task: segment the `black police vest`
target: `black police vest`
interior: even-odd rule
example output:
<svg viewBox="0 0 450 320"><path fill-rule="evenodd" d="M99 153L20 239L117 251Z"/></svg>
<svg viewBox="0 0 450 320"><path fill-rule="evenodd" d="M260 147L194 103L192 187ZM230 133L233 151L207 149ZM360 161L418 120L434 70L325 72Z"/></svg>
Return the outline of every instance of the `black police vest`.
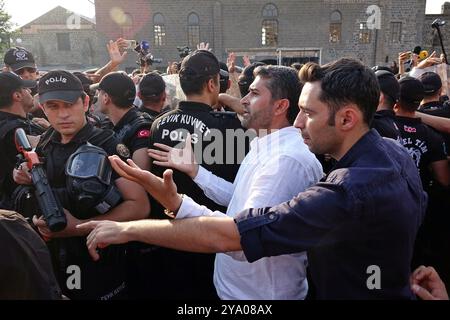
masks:
<svg viewBox="0 0 450 320"><path fill-rule="evenodd" d="M56 193L64 208L68 209L76 217L80 219L88 219L99 214L94 209L90 212L78 212L76 204L71 199L65 185L65 171L57 170L57 173L54 168L59 168L62 166L55 166L55 159L48 155L53 154L53 149L55 146L51 144L52 138L55 133L55 129L49 129L42 138L37 148L37 154L44 156L46 172L48 179L52 185L52 189ZM82 142L73 145L73 153L82 145L88 142L92 145L102 147L108 140L112 139L113 132L109 130L103 130L93 127L89 136ZM55 186L55 179L59 179L64 175L64 184L60 180ZM69 154L65 161L69 160Z"/></svg>
<svg viewBox="0 0 450 320"><path fill-rule="evenodd" d="M96 300L104 299L110 296L118 298L126 291L125 262L126 253L123 247L113 246L101 250L102 259L98 262L93 262L87 250L85 237L71 237L69 238L57 238L48 243L52 257L54 270L64 294L71 299ZM93 210L80 212L71 199L65 186L65 164L59 163L55 165L56 160L67 162L69 155L73 153L82 145L88 142L93 145L101 147L110 154L113 150L105 150L117 144L112 131L93 127L78 141L69 146L52 143L52 139L56 133L54 129L50 129L42 138L37 149L38 154L46 156L45 161L48 179L54 191L65 208L69 210L73 216L79 219L89 219L99 214ZM79 266L82 271L81 290L69 290L66 285L68 278L67 268L74 265ZM58 149L66 147L65 151Z"/></svg>
<svg viewBox="0 0 450 320"><path fill-rule="evenodd" d="M13 170L12 164L15 160L14 155L9 152L10 148L5 146L14 143L13 141L6 141L6 138L13 139L15 130L19 128L23 128L27 134L37 136L35 135L40 135L45 131L42 127L24 119L17 118L13 119L7 119L0 121L0 148L3 149L2 152L6 152L0 159L0 164L3 170ZM0 182L0 207L7 209L14 209L13 202L10 197L10 193L13 193L15 187L12 182L8 182L9 178L2 176Z"/></svg>
<svg viewBox="0 0 450 320"><path fill-rule="evenodd" d="M19 128L24 128L27 134L32 135L41 135L45 130L45 129L38 125L26 120L17 118L18 119L12 119L4 120L0 121L0 139L4 139L12 130L15 130Z"/></svg>
<svg viewBox="0 0 450 320"><path fill-rule="evenodd" d="M127 146L129 146L133 137L134 137L136 132L141 129L150 128L156 118L149 115L149 114L142 112L138 112L139 116L132 121L117 132L113 135L120 141Z"/></svg>

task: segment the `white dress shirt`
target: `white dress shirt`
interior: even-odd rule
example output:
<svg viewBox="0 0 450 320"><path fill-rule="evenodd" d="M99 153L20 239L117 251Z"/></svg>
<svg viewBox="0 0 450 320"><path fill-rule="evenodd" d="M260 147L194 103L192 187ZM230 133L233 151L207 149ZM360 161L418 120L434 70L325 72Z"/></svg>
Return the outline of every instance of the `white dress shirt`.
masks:
<svg viewBox="0 0 450 320"><path fill-rule="evenodd" d="M234 217L245 209L269 207L288 201L320 180L323 175L322 166L304 143L298 129L288 127L261 138L257 138L252 141L250 151L244 160L236 177L234 184L227 182L201 167L197 176L194 180L203 190L208 197L220 205L227 206L227 216ZM219 297L224 300L291 300L304 299L307 293L308 285L306 279L306 253L295 254L264 258L254 263L248 263L242 253L234 254L217 254L215 263L214 282ZM177 219L189 218L201 216L225 216L219 212L213 212L207 208L196 203L190 197L185 197L177 215Z"/></svg>

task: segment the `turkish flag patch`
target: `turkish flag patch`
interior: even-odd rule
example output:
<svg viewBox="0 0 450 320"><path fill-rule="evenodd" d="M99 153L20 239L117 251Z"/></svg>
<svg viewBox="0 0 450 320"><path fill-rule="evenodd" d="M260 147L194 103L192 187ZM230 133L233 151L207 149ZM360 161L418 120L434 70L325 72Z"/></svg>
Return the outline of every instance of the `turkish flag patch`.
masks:
<svg viewBox="0 0 450 320"><path fill-rule="evenodd" d="M150 130L142 130L138 132L137 137L140 138L149 138L150 136Z"/></svg>

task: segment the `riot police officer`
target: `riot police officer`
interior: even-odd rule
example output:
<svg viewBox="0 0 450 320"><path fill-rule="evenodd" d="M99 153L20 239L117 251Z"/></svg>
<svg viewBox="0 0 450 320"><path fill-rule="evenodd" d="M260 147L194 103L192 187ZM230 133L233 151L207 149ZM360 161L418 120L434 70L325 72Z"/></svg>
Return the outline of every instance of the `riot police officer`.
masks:
<svg viewBox="0 0 450 320"><path fill-rule="evenodd" d="M85 116L88 106L88 102L81 83L73 74L65 71L51 71L39 81L39 100L53 128L47 131L41 138L36 150L39 156L45 157L45 165L49 183L64 207L68 225L63 231L56 233L51 232L42 218L33 217L33 221L42 236L48 240L57 277L64 294L72 299L91 299L106 300L124 297L127 287L125 273L125 253L123 248L117 247L106 248L102 253L107 259L101 264L96 264L90 259L85 247L86 235L75 227L81 222L96 219L119 221L126 221L146 218L149 211L148 199L143 189L133 182L120 178L111 171L107 155L117 154L125 158L130 154L125 145L118 143L111 131L105 131L94 127L88 123ZM14 172L15 182L28 185L31 181L23 168ZM115 186L115 190L111 189L111 185Z"/></svg>
<svg viewBox="0 0 450 320"><path fill-rule="evenodd" d="M124 144L129 150L131 159L143 169L149 170L150 162L147 152L149 145L150 130L152 122L152 118L147 114L139 112L133 105L136 95L136 91L134 83L130 77L123 73L119 72L114 72L105 76L99 84L98 89L98 101L101 112L107 115L114 125L113 129L116 138Z"/></svg>
<svg viewBox="0 0 450 320"><path fill-rule="evenodd" d="M162 114L169 110L168 109L165 104L167 96L166 93L166 85L164 80L161 75L155 72L152 72L145 75L142 79L139 84L139 89L138 96L142 102L142 106L138 109L141 112L147 113L151 118L152 122Z"/></svg>
<svg viewBox="0 0 450 320"><path fill-rule="evenodd" d="M0 74L0 150L2 150L2 155L0 158L0 209L15 209L11 197L17 186L13 180L12 172L16 164L16 157L17 153L14 136L16 129L23 128L28 135L37 136L43 133L44 129L38 125L27 119L27 114L33 106L33 99L30 92L30 88L36 87L36 82L31 80L23 80L14 73L4 72Z"/></svg>

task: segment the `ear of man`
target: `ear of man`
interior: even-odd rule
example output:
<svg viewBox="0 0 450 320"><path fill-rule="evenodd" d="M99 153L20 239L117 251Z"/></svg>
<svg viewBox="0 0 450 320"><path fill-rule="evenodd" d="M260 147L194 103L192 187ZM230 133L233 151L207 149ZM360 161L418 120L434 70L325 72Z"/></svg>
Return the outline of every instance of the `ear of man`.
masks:
<svg viewBox="0 0 450 320"><path fill-rule="evenodd" d="M278 115L287 114L290 106L290 103L288 99L281 99L276 102L275 113L275 115Z"/></svg>
<svg viewBox="0 0 450 320"><path fill-rule="evenodd" d="M337 119L336 118L336 123L342 131L350 131L352 130L359 124L363 121L363 115L362 113L356 105L351 104L344 107L341 110L340 109L336 115Z"/></svg>
<svg viewBox="0 0 450 320"><path fill-rule="evenodd" d="M84 100L83 102L84 106L84 110L86 113L89 109L90 97L87 95L86 95Z"/></svg>

